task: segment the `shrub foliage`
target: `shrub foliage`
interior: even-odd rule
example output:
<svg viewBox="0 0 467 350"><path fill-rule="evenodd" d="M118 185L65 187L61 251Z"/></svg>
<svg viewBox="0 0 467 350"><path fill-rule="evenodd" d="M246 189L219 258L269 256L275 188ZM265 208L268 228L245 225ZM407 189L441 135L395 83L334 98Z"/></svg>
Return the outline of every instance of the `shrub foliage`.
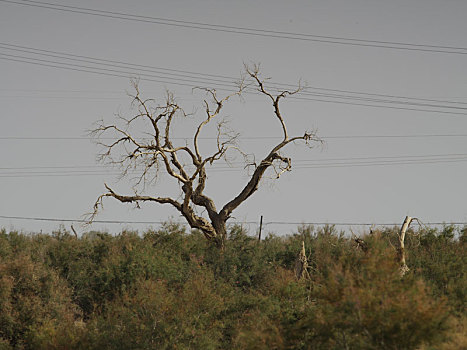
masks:
<svg viewBox="0 0 467 350"><path fill-rule="evenodd" d="M426 229L410 233L407 247L410 272L401 279L393 246L396 229L386 229L362 237L366 244L364 251L351 239L331 226L316 230L309 226L299 227L297 233L283 237L271 235L261 242L249 236L238 226L230 228L229 238L223 251L207 243L200 231L186 232L183 227L169 222L159 230L141 233L125 231L115 237L101 232L89 232L78 238L63 229L51 234L22 234L15 232L0 231L0 349L415 349L422 348L459 349L467 346L466 331L467 324L466 229L457 230L449 225L440 230ZM294 273L295 260L304 241L310 267L310 279L297 280Z"/></svg>

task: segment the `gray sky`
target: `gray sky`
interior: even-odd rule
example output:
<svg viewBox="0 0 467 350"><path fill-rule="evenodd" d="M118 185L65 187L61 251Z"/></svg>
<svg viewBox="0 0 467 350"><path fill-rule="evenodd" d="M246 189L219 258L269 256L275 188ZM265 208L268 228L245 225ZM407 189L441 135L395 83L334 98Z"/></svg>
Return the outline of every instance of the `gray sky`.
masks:
<svg viewBox="0 0 467 350"><path fill-rule="evenodd" d="M104 180L122 193L129 192L128 183L111 176L116 171L99 168L95 158L98 148L87 139L79 139L100 117L110 122L116 112L127 113L130 101L124 92L131 89L129 76L140 77L142 94L148 97L163 98L165 89L171 90L188 110L200 106L201 95L192 93L191 86L209 86L208 75L222 75L220 88L240 76L244 62L261 62L263 74L279 84L290 84L302 79L311 87L301 98L284 100L283 113L291 134L302 134L305 129L317 129L327 143L321 148L289 147L284 153L295 160L295 168L277 181L266 180L260 190L234 213L234 220L242 222L258 221L261 214L265 221L363 223L402 222L404 215L418 216L424 222L466 222L467 124L467 2L459 0L363 1L358 0L294 1L86 1L60 1L62 5L114 12L99 16L80 13L89 11L68 7L55 10L37 2L13 0L0 2L0 126L0 196L0 216L11 216L77 219L89 211L97 196L104 191ZM268 100L257 95L245 95L244 101L234 100L225 109L232 126L243 135L242 144L244 149L260 158L275 141L271 136L280 136L280 129ZM108 199L98 220L146 221L181 220L177 212L166 206L146 205L140 211ZM207 194L213 197L219 207L238 193L249 178L241 167L210 172ZM30 221L0 218L0 227L29 231L50 230L58 227L59 222ZM248 28L266 30L267 36L250 35L197 28L187 28L187 22L243 28L230 30L248 32ZM93 228L117 231L124 227L143 229L146 225L106 225L95 224ZM289 234L297 225L269 225L266 230ZM179 124L177 134L183 137L191 134L190 124ZM172 188L162 180L150 193L161 193ZM131 63L122 67L109 62L97 65L94 58ZM73 61L58 53L88 56L80 59L93 62ZM303 36L282 33L286 38L272 37L270 31L307 34ZM115 13L144 16L128 21ZM153 22L166 19L180 21L167 26ZM419 135L415 137L341 137L346 136L396 136Z"/></svg>

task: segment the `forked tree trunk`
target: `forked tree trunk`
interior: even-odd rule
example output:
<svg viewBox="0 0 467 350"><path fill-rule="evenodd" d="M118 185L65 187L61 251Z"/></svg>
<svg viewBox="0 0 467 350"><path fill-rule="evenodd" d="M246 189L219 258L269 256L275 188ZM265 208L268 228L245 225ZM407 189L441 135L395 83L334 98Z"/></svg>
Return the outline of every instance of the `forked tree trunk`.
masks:
<svg viewBox="0 0 467 350"><path fill-rule="evenodd" d="M227 238L227 233L226 222L221 219L217 218L213 220L212 221L212 225L216 232L216 236L214 239L214 241L217 247L223 251L225 247L225 242Z"/></svg>
<svg viewBox="0 0 467 350"><path fill-rule="evenodd" d="M406 232L409 227L411 222L412 222L413 218L409 216L406 216L398 236L399 240L398 254L398 258L400 265L400 272L401 276L404 276L409 270L409 268L406 263L405 241L405 238Z"/></svg>
<svg viewBox="0 0 467 350"><path fill-rule="evenodd" d="M119 194L105 184L107 192L99 196L94 205L93 212L88 215L90 224L102 206L103 198L112 197L123 203L135 203L138 207L142 203L168 204L175 208L187 221L191 228L200 230L208 240L223 250L227 234L226 223L235 209L250 198L257 190L263 176L268 169L272 169L278 179L284 173L291 170L291 159L280 154L288 144L302 141L308 145L313 141L320 141L313 132L305 132L300 136L290 137L279 106L282 99L302 91L300 84L295 91L284 90L273 95L267 90L259 73L259 66L255 65L252 69L245 67L247 77L272 104L274 118L278 120L283 135L261 161L251 163L247 153L240 149L237 141L238 135L225 127L226 121L219 118L224 105L230 98L240 95L247 86L242 80L237 91L223 98L218 98L216 89L202 89L209 97L203 100L204 116L194 130L192 146L188 143L176 145L172 142L172 128L175 118L188 116L169 92L165 102L157 106L152 100L142 98L136 83L132 104L137 110L136 115L122 118L124 125L111 124L106 125L102 120L90 134L99 137L108 132L114 133L112 142L98 142L104 149L98 158L113 165L120 164L123 169L122 176L141 168L133 186L134 194L128 195ZM237 152L245 159L247 169L254 169L249 180L234 198L229 201L218 211L212 198L204 193L207 180L207 169L215 162L223 160L228 162L226 155L231 152ZM178 195L164 197L145 195L139 191L145 191L145 186L151 183L161 169L181 187ZM205 126L214 121L218 120L216 141L210 153L204 155L198 143ZM146 124L148 133L154 137L138 138L136 130L143 125L139 122ZM199 215L200 209L207 214L208 218Z"/></svg>
<svg viewBox="0 0 467 350"><path fill-rule="evenodd" d="M297 258L296 264L295 267L295 274L298 280L304 279L305 278L309 278L308 265L306 254L304 241L302 241L302 248Z"/></svg>

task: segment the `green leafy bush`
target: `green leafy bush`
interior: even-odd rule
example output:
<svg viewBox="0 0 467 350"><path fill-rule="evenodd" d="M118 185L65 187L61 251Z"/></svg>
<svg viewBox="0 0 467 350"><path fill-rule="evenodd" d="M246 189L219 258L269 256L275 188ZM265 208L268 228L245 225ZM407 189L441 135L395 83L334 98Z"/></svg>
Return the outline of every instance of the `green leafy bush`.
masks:
<svg viewBox="0 0 467 350"><path fill-rule="evenodd" d="M200 232L186 232L183 226L169 222L158 230L149 230L143 234L127 231L115 236L100 232L89 232L78 238L61 228L49 235L0 231L0 349L348 349L455 349L465 347L466 318L466 231L446 227L441 230L409 230L407 240L409 273L401 279L394 247L397 228L385 229L364 237L366 252L359 248L353 240L331 226L316 229L311 226L302 226L291 236L270 235L260 242L246 234L240 226L231 227L223 252L208 243ZM310 278L298 281L295 276L294 266L303 241L308 258Z"/></svg>
<svg viewBox="0 0 467 350"><path fill-rule="evenodd" d="M20 253L7 259L0 260L0 338L4 345L7 341L14 349L30 349L47 348L52 349L54 342L58 341L58 332L62 332L66 329L72 330L80 319L80 309L72 303L71 292L64 280L61 280L55 271L33 261L29 255ZM66 339L67 344L73 344L72 339Z"/></svg>
<svg viewBox="0 0 467 350"><path fill-rule="evenodd" d="M325 274L320 273L319 267L310 284L310 302L306 308L306 315L298 321L295 333L300 340L303 334L308 348L325 349L344 349L348 348L369 349L414 349L424 343L435 343L442 340L448 313L443 303L432 299L423 282L412 276L401 279L393 251L388 249L382 250L373 245L367 253L359 252L359 254L347 253L355 256L350 260L344 254L337 262L326 261L328 267Z"/></svg>

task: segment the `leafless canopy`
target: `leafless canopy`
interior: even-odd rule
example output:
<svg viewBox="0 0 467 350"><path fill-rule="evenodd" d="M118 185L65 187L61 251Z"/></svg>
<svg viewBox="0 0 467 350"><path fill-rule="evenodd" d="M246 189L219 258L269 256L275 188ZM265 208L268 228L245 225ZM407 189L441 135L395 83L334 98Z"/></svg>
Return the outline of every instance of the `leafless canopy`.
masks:
<svg viewBox="0 0 467 350"><path fill-rule="evenodd" d="M285 121L280 109L280 103L282 99L300 92L301 86L292 92L286 90L273 93L265 87L265 80L259 75L259 66L250 67L245 67L245 79L240 83L236 92L220 99L215 89L204 89L208 98L204 100L204 111L205 117L195 128L191 144L175 145L172 136L172 127L175 117L188 116L177 102L172 94L168 93L164 104L156 106L154 100L146 100L141 97L138 84L134 84L133 104L137 113L130 118L121 118L123 123L107 125L101 122L91 132L103 147L104 151L100 155L100 160L121 166L123 176L131 170L138 171L137 185L142 185L142 190L135 189L132 195L120 194L106 184L106 192L99 196L94 205L93 211L90 216L91 223L102 206L103 198L112 197L123 203L132 203L138 206L144 202L153 202L172 205L187 221L191 227L201 230L207 239L223 247L226 235L226 223L233 211L257 190L260 182L267 169L271 168L275 170L277 178L285 172L291 170L291 159L281 155L282 148L293 142L301 141L310 146L312 141L319 141L313 132L305 132L300 136L289 137ZM253 171L247 183L239 192L237 196L226 203L219 210L212 199L204 193L207 179L207 165L225 158L227 152L234 150L246 155L237 145L236 140L238 135L228 131L219 116L226 102L235 96L239 96L246 90L254 88L271 102L273 109L273 115L278 121L282 130L282 138L258 164L253 164ZM172 197L144 196L144 189L151 181L159 169L163 169L167 175L180 183L180 194ZM217 141L211 154L206 157L201 154L199 143L200 136L205 126L217 120ZM147 137L136 137L132 129L139 122L145 122ZM104 142L101 136L111 134L117 137L111 142ZM208 218L198 215L196 209L203 209L207 214Z"/></svg>

